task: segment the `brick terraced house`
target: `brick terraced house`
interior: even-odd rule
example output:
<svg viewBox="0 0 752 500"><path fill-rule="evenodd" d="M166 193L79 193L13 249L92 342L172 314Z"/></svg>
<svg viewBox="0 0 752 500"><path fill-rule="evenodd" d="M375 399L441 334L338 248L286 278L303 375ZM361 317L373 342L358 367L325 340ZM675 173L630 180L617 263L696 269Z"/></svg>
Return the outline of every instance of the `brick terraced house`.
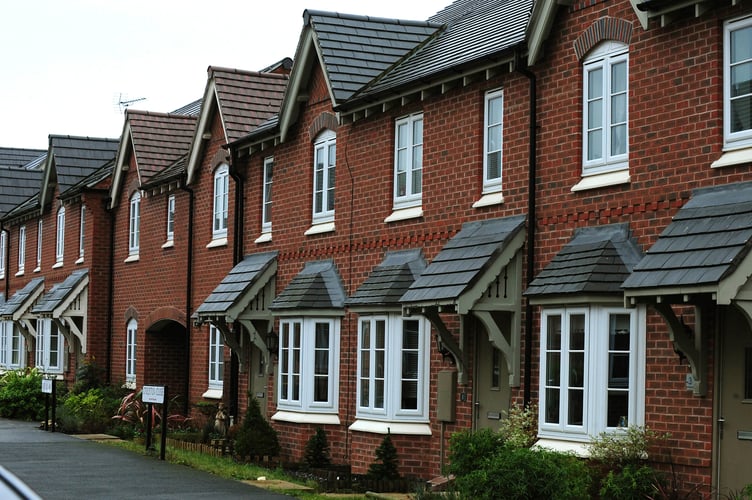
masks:
<svg viewBox="0 0 752 500"><path fill-rule="evenodd" d="M498 428L511 404L537 404L539 446L586 455L591 437L637 424L671 436L649 459L676 476L680 490L722 495L748 485L752 472L746 457L752 449L752 270L752 6L744 0L458 0L424 22L306 10L295 58L255 73L210 67L205 94L193 117L129 111L114 168L110 193L113 268L113 306L103 331L111 343L111 380L133 384L166 383L184 397L186 412L197 402L224 402L237 420L253 396L280 435L283 460L302 461L306 443L319 427L327 433L334 462L365 473L384 435L392 435L402 475L427 478L441 474L451 433L465 429ZM66 290L80 288L88 265L37 275L16 269L18 240L31 237L52 199L46 180L39 192L1 217L6 231L3 320L33 343L32 318L70 326L66 342L81 342L75 318L60 308ZM87 352L99 352L89 327Z"/></svg>

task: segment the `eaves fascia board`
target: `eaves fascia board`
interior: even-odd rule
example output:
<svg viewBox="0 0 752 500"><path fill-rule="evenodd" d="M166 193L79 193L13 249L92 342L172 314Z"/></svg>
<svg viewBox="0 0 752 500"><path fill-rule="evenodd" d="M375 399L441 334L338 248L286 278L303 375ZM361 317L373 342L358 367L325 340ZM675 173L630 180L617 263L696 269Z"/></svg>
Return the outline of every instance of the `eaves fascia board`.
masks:
<svg viewBox="0 0 752 500"><path fill-rule="evenodd" d="M196 126L194 135L186 165L186 182L189 186L193 182L195 173L198 168L203 150L204 141L203 136L206 130L210 125L209 120L212 115L217 104L216 89L216 85L213 75L207 82L200 114Z"/></svg>
<svg viewBox="0 0 752 500"><path fill-rule="evenodd" d="M55 168L54 161L54 157L52 145L52 139L50 136L48 153L44 165L44 169L42 179L42 183L39 194L39 216L43 215L44 208L51 199L51 195L49 192L49 187L52 169Z"/></svg>
<svg viewBox="0 0 752 500"><path fill-rule="evenodd" d="M127 156L126 153L132 141L131 136L130 120L126 118L117 152L116 161L113 171L113 181L110 190L110 197L109 208L111 209L117 206L119 201L119 197L120 185L122 181L122 174L125 160Z"/></svg>
<svg viewBox="0 0 752 500"><path fill-rule="evenodd" d="M532 66L542 57L543 44L548 37L556 15L559 5L571 5L571 0L541 0L535 2L525 37L528 44L528 66Z"/></svg>
<svg viewBox="0 0 752 500"><path fill-rule="evenodd" d="M300 105L297 100L301 90L309 78L312 61L310 60L312 51L318 52L314 46L315 42L313 32L311 26L304 28L294 60L287 87L281 104L279 125L281 142L285 141L289 128L294 124L297 119Z"/></svg>

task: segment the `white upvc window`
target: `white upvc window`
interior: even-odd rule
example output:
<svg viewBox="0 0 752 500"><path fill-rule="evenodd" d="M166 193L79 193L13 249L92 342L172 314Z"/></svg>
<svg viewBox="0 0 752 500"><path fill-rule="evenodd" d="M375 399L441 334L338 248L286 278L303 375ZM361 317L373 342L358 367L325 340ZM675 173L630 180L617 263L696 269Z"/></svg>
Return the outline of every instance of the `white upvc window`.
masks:
<svg viewBox="0 0 752 500"><path fill-rule="evenodd" d="M5 278L6 265L7 255L7 234L5 230L1 230L0 233L0 278Z"/></svg>
<svg viewBox="0 0 752 500"><path fill-rule="evenodd" d="M134 256L139 255L140 249L140 212L141 196L140 192L136 191L133 194L130 199L129 226L129 255Z"/></svg>
<svg viewBox="0 0 752 500"><path fill-rule="evenodd" d="M209 389L215 389L222 390L224 377L224 346L221 331L211 324L209 331L209 352L208 375L208 383Z"/></svg>
<svg viewBox="0 0 752 500"><path fill-rule="evenodd" d="M724 140L726 148L745 147L752 146L752 17L747 17L726 22L724 26Z"/></svg>
<svg viewBox="0 0 752 500"><path fill-rule="evenodd" d="M26 229L25 225L19 227L18 257L18 273L23 274L25 270L25 261L26 239Z"/></svg>
<svg viewBox="0 0 752 500"><path fill-rule="evenodd" d="M273 179L274 161L273 157L264 158L263 171L263 189L262 212L262 232L267 233L272 231L272 193Z"/></svg>
<svg viewBox="0 0 752 500"><path fill-rule="evenodd" d="M213 239L227 238L228 220L229 190L229 165L223 164L216 169L214 176L213 220L212 227L212 233Z"/></svg>
<svg viewBox="0 0 752 500"><path fill-rule="evenodd" d="M136 355L137 343L138 323L134 318L128 321L126 330L126 361L125 380L126 384L132 387L135 387L136 379Z"/></svg>
<svg viewBox="0 0 752 500"><path fill-rule="evenodd" d="M501 191L502 183L502 157L503 135L503 90L499 89L485 93L484 131L483 183L483 194Z"/></svg>
<svg viewBox="0 0 752 500"><path fill-rule="evenodd" d="M57 213L56 243L56 264L62 264L64 259L65 226L65 207L60 207Z"/></svg>
<svg viewBox="0 0 752 500"><path fill-rule="evenodd" d="M86 210L84 205L82 204L80 208L80 213L79 236L79 258L77 263L81 263L84 259L85 249L85 230Z"/></svg>
<svg viewBox="0 0 752 500"><path fill-rule="evenodd" d="M280 319L278 399L277 403L280 410L327 413L336 413L338 409L339 363L339 320L323 318Z"/></svg>
<svg viewBox="0 0 752 500"><path fill-rule="evenodd" d="M41 266L43 246L43 242L42 238L43 234L43 221L40 219L38 222L37 234L37 238L36 267L35 272L41 271Z"/></svg>
<svg viewBox="0 0 752 500"><path fill-rule="evenodd" d="M25 346L24 339L19 330L15 327L13 322L9 321L4 321L0 323L0 368L9 370L23 368L25 364Z"/></svg>
<svg viewBox="0 0 752 500"><path fill-rule="evenodd" d="M56 323L50 319L38 319L36 337L35 362L36 367L45 373L49 373L58 374L63 372L64 365L63 361L64 355L64 337L59 331Z"/></svg>
<svg viewBox="0 0 752 500"><path fill-rule="evenodd" d="M335 178L336 156L336 133L330 130L326 130L317 137L314 146L313 191L313 223L319 223L330 222L334 220L335 206Z"/></svg>
<svg viewBox="0 0 752 500"><path fill-rule="evenodd" d="M619 42L607 41L598 45L583 62L584 85L583 124L583 175L628 169L628 46Z"/></svg>
<svg viewBox="0 0 752 500"><path fill-rule="evenodd" d="M429 329L424 319L404 318L397 314L388 315L362 316L359 321L358 340L358 361L357 416L363 418L394 421L428 421L429 343Z"/></svg>
<svg viewBox="0 0 752 500"><path fill-rule="evenodd" d="M166 230L166 238L167 242L172 242L174 239L175 208L175 195L169 195L167 202L167 214L166 221L167 219Z"/></svg>
<svg viewBox="0 0 752 500"><path fill-rule="evenodd" d="M422 201L423 138L423 115L419 112L395 121L395 145L394 192L394 208L401 208L421 205Z"/></svg>
<svg viewBox="0 0 752 500"><path fill-rule="evenodd" d="M584 442L599 433L644 423L645 315L643 308L627 309L594 305L589 307L569 307L543 310L541 322L539 437Z"/></svg>

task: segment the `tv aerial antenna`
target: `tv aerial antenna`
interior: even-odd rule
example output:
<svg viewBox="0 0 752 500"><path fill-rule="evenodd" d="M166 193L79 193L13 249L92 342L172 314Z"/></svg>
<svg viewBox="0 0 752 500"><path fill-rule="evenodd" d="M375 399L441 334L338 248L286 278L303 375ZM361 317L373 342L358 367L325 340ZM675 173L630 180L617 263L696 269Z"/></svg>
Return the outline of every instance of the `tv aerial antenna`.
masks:
<svg viewBox="0 0 752 500"><path fill-rule="evenodd" d="M145 97L132 99L129 99L121 93L120 94L116 103L119 109L120 113L122 113L129 107L133 104L147 99Z"/></svg>

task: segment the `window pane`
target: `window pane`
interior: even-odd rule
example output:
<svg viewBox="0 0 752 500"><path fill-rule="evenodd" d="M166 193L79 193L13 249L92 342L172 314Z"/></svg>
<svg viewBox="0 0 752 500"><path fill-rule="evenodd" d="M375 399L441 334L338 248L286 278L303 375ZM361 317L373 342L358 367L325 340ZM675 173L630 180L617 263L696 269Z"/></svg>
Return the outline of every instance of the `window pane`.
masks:
<svg viewBox="0 0 752 500"><path fill-rule="evenodd" d="M615 156L617 155L626 154L626 125L619 125L611 128L611 155Z"/></svg>
<svg viewBox="0 0 752 500"><path fill-rule="evenodd" d="M488 109L488 121L489 125L496 125L501 123L502 117L502 98L498 97L489 100Z"/></svg>
<svg viewBox="0 0 752 500"><path fill-rule="evenodd" d="M359 403L361 407L370 407L370 395L369 391L370 385L370 381L366 378L362 378L360 382L360 403Z"/></svg>
<svg viewBox="0 0 752 500"><path fill-rule="evenodd" d="M602 98L597 100L591 101L588 104L588 129L592 130L603 126L602 117L603 112L602 108L603 104Z"/></svg>
<svg viewBox="0 0 752 500"><path fill-rule="evenodd" d="M568 416L567 423L570 425L583 425L584 403L583 397L584 391L580 389L572 389L570 388L568 392L569 399L568 402Z"/></svg>
<svg viewBox="0 0 752 500"><path fill-rule="evenodd" d="M397 132L397 148L403 148L407 147L407 123L403 123L398 125Z"/></svg>
<svg viewBox="0 0 752 500"><path fill-rule="evenodd" d="M588 98L591 99L602 97L603 93L603 71L599 68L588 72Z"/></svg>
<svg viewBox="0 0 752 500"><path fill-rule="evenodd" d="M628 392L624 391L609 391L607 401L607 421L606 425L609 427L625 427L629 425L628 420Z"/></svg>
<svg viewBox="0 0 752 500"><path fill-rule="evenodd" d="M402 388L401 409L406 410L416 410L418 406L417 405L417 381L403 381Z"/></svg>
<svg viewBox="0 0 752 500"><path fill-rule="evenodd" d="M593 131L588 132L588 160L593 160L597 159L602 158L602 130L598 129Z"/></svg>
<svg viewBox="0 0 752 500"><path fill-rule="evenodd" d="M547 350L559 350L561 347L561 316L558 315L554 316L548 316L547 321Z"/></svg>
<svg viewBox="0 0 752 500"><path fill-rule="evenodd" d="M559 387L560 383L560 353L556 352L550 352L546 354L546 385Z"/></svg>
<svg viewBox="0 0 752 500"><path fill-rule="evenodd" d="M738 62L752 59L752 27L748 27L731 32L731 63L738 63Z"/></svg>
<svg viewBox="0 0 752 500"><path fill-rule="evenodd" d="M487 167L486 176L487 180L496 179L501 178L501 154L497 152L487 154Z"/></svg>
<svg viewBox="0 0 752 500"><path fill-rule="evenodd" d="M404 320L403 323L403 349L418 349L419 345L419 325L418 321L410 320Z"/></svg>
<svg viewBox="0 0 752 500"><path fill-rule="evenodd" d="M569 360L569 387L582 388L584 385L584 353L582 352L571 353Z"/></svg>
<svg viewBox="0 0 752 500"><path fill-rule="evenodd" d="M752 129L752 96L736 99L731 102L731 132L737 132Z"/></svg>
<svg viewBox="0 0 752 500"><path fill-rule="evenodd" d="M374 398L374 408L383 409L384 407L385 392L384 391L384 380L376 380L374 390L375 391Z"/></svg>
<svg viewBox="0 0 752 500"><path fill-rule="evenodd" d="M560 418L559 397L559 388L547 388L545 392L546 401L545 410L545 423L559 423Z"/></svg>
<svg viewBox="0 0 752 500"><path fill-rule="evenodd" d="M623 92L626 90L627 82L627 67L626 62L620 62L613 65L611 69L611 81L612 93Z"/></svg>
<svg viewBox="0 0 752 500"><path fill-rule="evenodd" d="M627 98L626 93L620 93L612 96L611 101L611 118L610 123L613 125L626 122L627 116L627 104L626 106Z"/></svg>

